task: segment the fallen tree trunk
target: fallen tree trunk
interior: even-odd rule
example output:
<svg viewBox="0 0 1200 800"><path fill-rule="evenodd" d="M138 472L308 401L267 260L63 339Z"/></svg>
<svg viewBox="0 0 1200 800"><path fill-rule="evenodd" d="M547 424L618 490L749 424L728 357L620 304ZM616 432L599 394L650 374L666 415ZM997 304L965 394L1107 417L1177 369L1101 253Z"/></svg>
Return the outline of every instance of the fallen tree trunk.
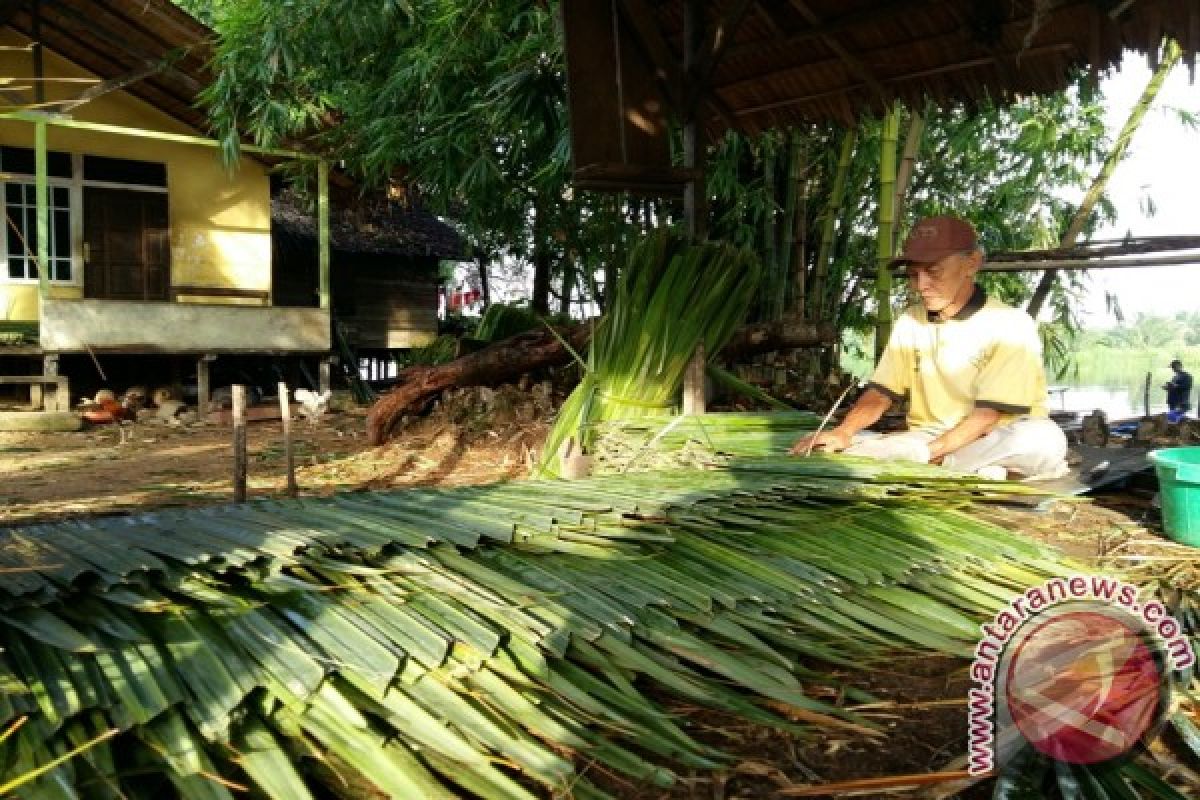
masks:
<svg viewBox="0 0 1200 800"><path fill-rule="evenodd" d="M559 337L546 330L531 331L506 339L442 365L410 367L400 373L398 386L380 398L372 407L367 417L368 441L374 445L383 444L391 438L403 416L420 412L430 401L447 389L501 384L540 368L566 365L572 359L571 353L560 340L559 335L578 353L583 354L591 334L590 325L556 327ZM743 326L720 353L721 358L741 358L758 353L831 344L837 339L832 328L785 319L781 321Z"/></svg>

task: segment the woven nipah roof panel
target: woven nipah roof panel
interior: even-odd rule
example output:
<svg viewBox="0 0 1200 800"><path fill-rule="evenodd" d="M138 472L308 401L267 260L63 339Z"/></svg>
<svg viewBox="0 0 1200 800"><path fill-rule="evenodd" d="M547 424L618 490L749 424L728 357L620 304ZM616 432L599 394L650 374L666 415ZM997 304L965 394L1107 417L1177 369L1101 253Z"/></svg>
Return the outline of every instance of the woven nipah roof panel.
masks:
<svg viewBox="0 0 1200 800"><path fill-rule="evenodd" d="M1200 43L1200 2L1191 0L827 0L758 0L752 2L710 77L715 101L701 103L700 114L714 132L732 126L748 132L791 123L821 121L849 122L864 113L880 114L896 99L915 105L929 99L942 105L1062 90L1075 69L1110 69L1128 48L1153 57L1165 35L1178 40L1193 68ZM661 61L666 55L682 64L684 0L653 2L614 0L623 18L654 23L671 52L648 56ZM741 0L715 0L703 4L709 34L728 22Z"/></svg>

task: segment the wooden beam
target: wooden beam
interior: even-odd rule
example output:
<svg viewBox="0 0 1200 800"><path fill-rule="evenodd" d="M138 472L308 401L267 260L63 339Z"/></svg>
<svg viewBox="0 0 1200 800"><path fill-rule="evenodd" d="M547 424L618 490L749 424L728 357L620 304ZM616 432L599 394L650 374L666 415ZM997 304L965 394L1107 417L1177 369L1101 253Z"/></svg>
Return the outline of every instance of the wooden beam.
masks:
<svg viewBox="0 0 1200 800"><path fill-rule="evenodd" d="M731 48L729 55L737 56L761 53L764 47L795 46L824 35L836 33L856 25L882 21L901 14L917 7L928 7L928 0L893 0L874 7L827 20L820 24L775 38L744 43ZM770 24L773 29L781 30L777 18L772 18ZM767 13L768 4L764 3L763 10Z"/></svg>
<svg viewBox="0 0 1200 800"><path fill-rule="evenodd" d="M35 102L39 104L45 101L45 88L42 80L44 72L42 36L41 24L42 20L41 11L41 0L32 0L30 12L31 18L32 61L35 84L34 88Z"/></svg>
<svg viewBox="0 0 1200 800"><path fill-rule="evenodd" d="M221 141L194 135L169 133L160 131L76 120L69 117L35 112L15 111L0 114L0 119L15 120L64 128L163 141L217 148L221 147ZM260 147L252 145L242 144L240 149L245 152L285 158L304 160L317 160L319 156L292 150Z"/></svg>
<svg viewBox="0 0 1200 800"><path fill-rule="evenodd" d="M129 24L129 20L115 17L107 4L96 4L86 16L75 9L62 3L54 3L46 8L69 24L64 25L43 17L43 23L49 22L89 50L94 50L94 46L89 44L69 29L72 23L78 30L95 38L104 40L122 52L130 54L139 60L153 60L162 56L155 49L163 46L163 42L146 29L139 26ZM169 70L190 92L199 93L205 86L194 77L171 66Z"/></svg>
<svg viewBox="0 0 1200 800"><path fill-rule="evenodd" d="M684 80L679 61L656 22L653 11L645 0L619 0L618 7L624 20L655 70L665 95L679 113L683 113L685 109L683 93Z"/></svg>
<svg viewBox="0 0 1200 800"><path fill-rule="evenodd" d="M884 79L885 84L896 83L937 74L941 74L988 65L992 63L999 57L1014 57L1018 55L1029 57L1072 51L1075 47L1069 41L1015 52L1001 56L990 56L967 60L960 63L916 71ZM736 116L740 117L800 104L833 96L842 95L854 90L866 88L864 83L847 85L823 91L735 110ZM812 65L797 65L789 70L799 69Z"/></svg>
<svg viewBox="0 0 1200 800"><path fill-rule="evenodd" d="M686 119L694 115L696 103L701 100L707 103L729 127L737 127L733 111L709 86L689 97L687 75L687 69L680 66L680 59L673 51L655 20L653 11L645 0L619 0L618 6L637 43L655 70L665 96L682 118Z"/></svg>
<svg viewBox="0 0 1200 800"><path fill-rule="evenodd" d="M864 82L877 96L881 103L887 103L887 96L883 86L865 63L843 46L833 33L820 33L819 37L823 44L838 56L850 71L854 75ZM805 0L790 0L791 4L811 26L817 27L822 23L818 17Z"/></svg>
<svg viewBox="0 0 1200 800"><path fill-rule="evenodd" d="M1050 259L1034 261L1010 261L986 262L981 269L988 272L1017 272L1034 271L1041 272L1061 270L1134 268L1187 265L1200 266L1200 253L1187 254L1105 259Z"/></svg>
<svg viewBox="0 0 1200 800"><path fill-rule="evenodd" d="M64 52L60 54L75 62L88 71L97 74L126 70L128 65L99 50L95 46L81 40L70 30L54 24L53 20L43 19L43 29L53 29L57 35L70 42L71 53ZM203 114L193 109L191 100L182 98L165 88L157 86L152 82L147 81L133 86L130 90L135 95L183 123L198 129L198 121L203 120ZM180 114L185 110L192 112L192 117Z"/></svg>
<svg viewBox="0 0 1200 800"><path fill-rule="evenodd" d="M59 106L60 112L67 113L103 95L123 89L148 77L166 69L169 63L168 59L156 61L146 61L141 68L117 77L105 80L87 89L74 99L55 104Z"/></svg>
<svg viewBox="0 0 1200 800"><path fill-rule="evenodd" d="M700 54L694 67L690 72L691 79L704 87L710 84L712 75L719 64L724 54L728 51L750 8L756 0L734 0L733 4L714 27L707 39L708 43Z"/></svg>

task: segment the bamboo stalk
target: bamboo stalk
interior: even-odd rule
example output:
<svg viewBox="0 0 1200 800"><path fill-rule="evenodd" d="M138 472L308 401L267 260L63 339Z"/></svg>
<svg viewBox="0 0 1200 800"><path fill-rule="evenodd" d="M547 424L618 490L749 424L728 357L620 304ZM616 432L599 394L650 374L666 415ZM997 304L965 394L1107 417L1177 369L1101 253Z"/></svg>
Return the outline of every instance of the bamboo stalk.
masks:
<svg viewBox="0 0 1200 800"><path fill-rule="evenodd" d="M877 320L875 334L875 357L878 362L890 336L892 323L891 296L892 280L888 264L894 253L894 240L897 170L896 162L901 108L898 103L883 119L881 132L879 226L877 237L877 260L875 298L877 306Z"/></svg>
<svg viewBox="0 0 1200 800"><path fill-rule="evenodd" d="M762 230L764 275L767 279L762 283L766 301L763 305L768 320L777 320L782 314L781 296L784 289L784 283L781 277L780 251L778 245L778 219L776 197L776 174L777 168L776 149L777 143L773 135L766 135L761 139L763 151L763 179L764 193L767 203L764 213Z"/></svg>
<svg viewBox="0 0 1200 800"><path fill-rule="evenodd" d="M1123 159L1129 145L1170 73L1182 56L1181 47L1173 40L1165 40L1162 59L1130 113L1115 142L1060 241L1060 247L1067 248L1074 246L1095 206L1104 192L1118 163ZM1029 314L1036 318L1040 312L1056 280L1058 270L1049 270L1042 275L1031 297L1026 309Z"/></svg>
<svg viewBox="0 0 1200 800"><path fill-rule="evenodd" d="M826 303L825 295L828 291L826 287L830 264L834 250L834 241L837 222L843 213L843 204L848 175L857 141L857 129L847 129L842 138L837 166L828 201L823 216L820 243L813 271L812 291L810 296L809 317L819 321L823 316L823 308L832 304Z"/></svg>
<svg viewBox="0 0 1200 800"><path fill-rule="evenodd" d="M897 223L903 220L916 158L919 152L925 126L924 116L919 112L913 111L910 118L910 123L906 134L902 157L898 171L895 189L895 211L894 215ZM893 253L899 238L901 227L898 223L894 230L893 243Z"/></svg>

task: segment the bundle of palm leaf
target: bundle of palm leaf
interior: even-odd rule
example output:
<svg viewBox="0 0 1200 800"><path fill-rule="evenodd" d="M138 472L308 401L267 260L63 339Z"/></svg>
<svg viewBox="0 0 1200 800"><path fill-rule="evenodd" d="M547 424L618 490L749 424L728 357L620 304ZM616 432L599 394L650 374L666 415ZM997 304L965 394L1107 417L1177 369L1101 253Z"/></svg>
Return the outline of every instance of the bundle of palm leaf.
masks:
<svg viewBox="0 0 1200 800"><path fill-rule="evenodd" d="M608 420L667 415L677 403L686 367L700 343L710 355L718 352L744 318L759 278L759 262L753 254L720 242L689 244L681 234L660 230L634 246L606 314L598 324L590 344L585 372L580 384L563 405L544 446L541 467L542 475L556 475L559 448L572 437L587 451L594 445L594 424Z"/></svg>

